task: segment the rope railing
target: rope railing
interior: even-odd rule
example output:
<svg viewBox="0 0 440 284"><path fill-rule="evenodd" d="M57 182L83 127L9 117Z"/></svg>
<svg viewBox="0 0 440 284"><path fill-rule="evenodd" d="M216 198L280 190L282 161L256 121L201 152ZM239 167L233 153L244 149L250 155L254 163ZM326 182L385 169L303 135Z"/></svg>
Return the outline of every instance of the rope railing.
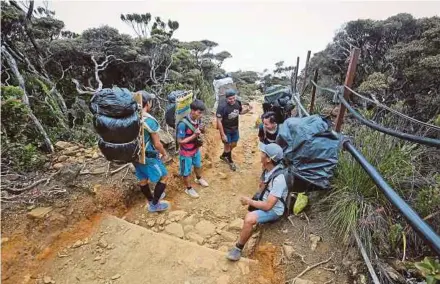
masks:
<svg viewBox="0 0 440 284"><path fill-rule="evenodd" d="M365 100L389 111L390 112L407 120L423 125L429 128L432 128L440 131L440 127L429 123L423 122L421 121L406 115L383 104L377 101L368 98L360 94L349 87L347 86L343 86L353 94Z"/></svg>
<svg viewBox="0 0 440 284"><path fill-rule="evenodd" d="M409 134L398 131L384 127L378 124L372 122L365 118L354 109L347 101L343 96L343 94L334 89L327 88L320 86L315 82L312 79L311 82L317 89L335 94L337 95L340 101L354 117L357 120L361 123L375 130L404 140L409 141L420 144L433 147L440 148L440 140L432 138L425 137ZM351 92L353 91L350 87L344 86L346 88ZM403 114L400 115L402 116L410 118L410 117ZM411 118L413 120L423 123L415 119ZM435 125L428 124L431 127Z"/></svg>

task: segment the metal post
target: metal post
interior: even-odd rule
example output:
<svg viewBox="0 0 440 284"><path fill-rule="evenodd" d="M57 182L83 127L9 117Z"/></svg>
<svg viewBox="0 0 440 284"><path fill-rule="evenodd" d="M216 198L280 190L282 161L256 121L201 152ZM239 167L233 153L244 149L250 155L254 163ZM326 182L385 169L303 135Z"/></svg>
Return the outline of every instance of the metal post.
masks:
<svg viewBox="0 0 440 284"><path fill-rule="evenodd" d="M312 90L311 97L310 108L309 113L312 114L314 110L315 99L316 91L316 86L312 84ZM313 82L317 83L318 75L318 70L317 68L314 72Z"/></svg>
<svg viewBox="0 0 440 284"><path fill-rule="evenodd" d="M351 51L350 60L345 80L344 85L349 87L351 88L353 83L357 64L360 53L360 49L358 48L353 48ZM344 117L346 110L346 108L341 102L339 112L336 120L336 124L335 128L336 132L340 132L341 130ZM345 88L344 89L344 97L347 101L348 100L350 96L350 91Z"/></svg>
<svg viewBox="0 0 440 284"><path fill-rule="evenodd" d="M305 91L307 86L307 81L308 69L311 53L310 49L307 53L306 63L305 67L304 78L303 83L302 90L301 94L304 94Z"/></svg>

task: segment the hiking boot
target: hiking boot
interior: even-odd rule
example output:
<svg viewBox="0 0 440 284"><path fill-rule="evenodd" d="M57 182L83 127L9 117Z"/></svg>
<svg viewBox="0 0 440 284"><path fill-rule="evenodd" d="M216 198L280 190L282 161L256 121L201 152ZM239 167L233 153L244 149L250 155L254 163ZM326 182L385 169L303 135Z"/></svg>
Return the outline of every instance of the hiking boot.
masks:
<svg viewBox="0 0 440 284"><path fill-rule="evenodd" d="M190 197L195 198L199 198L199 194L192 188L190 189L185 189L185 193L189 195Z"/></svg>
<svg viewBox="0 0 440 284"><path fill-rule="evenodd" d="M151 202L149 202L148 211L153 213L154 212L158 212L165 211L169 209L169 204L166 202L159 202L155 205Z"/></svg>
<svg viewBox="0 0 440 284"><path fill-rule="evenodd" d="M208 187L209 185L207 181L202 178L198 179L197 179L194 181L204 187Z"/></svg>
<svg viewBox="0 0 440 284"><path fill-rule="evenodd" d="M227 257L227 259L233 261L238 261L241 257L242 250L235 246L228 252Z"/></svg>

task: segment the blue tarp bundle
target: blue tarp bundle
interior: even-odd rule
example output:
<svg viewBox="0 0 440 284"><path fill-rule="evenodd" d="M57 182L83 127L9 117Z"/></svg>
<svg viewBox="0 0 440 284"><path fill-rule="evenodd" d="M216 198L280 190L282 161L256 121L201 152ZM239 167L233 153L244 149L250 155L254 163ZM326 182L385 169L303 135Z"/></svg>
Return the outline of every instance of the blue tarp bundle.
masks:
<svg viewBox="0 0 440 284"><path fill-rule="evenodd" d="M287 145L284 148L285 159L297 177L314 185L322 189L328 189L330 186L330 180L333 175L333 171L337 164L340 141L332 136L330 124L324 119L318 115L312 115L312 116L300 118L294 117L289 118L281 125L279 135Z"/></svg>

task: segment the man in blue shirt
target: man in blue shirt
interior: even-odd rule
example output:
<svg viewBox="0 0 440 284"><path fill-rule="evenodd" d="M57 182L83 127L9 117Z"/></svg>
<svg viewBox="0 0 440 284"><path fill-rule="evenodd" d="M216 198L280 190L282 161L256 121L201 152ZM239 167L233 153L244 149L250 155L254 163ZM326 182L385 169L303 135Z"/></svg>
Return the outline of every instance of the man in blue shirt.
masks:
<svg viewBox="0 0 440 284"><path fill-rule="evenodd" d="M153 106L154 101L156 97L154 94L143 91L139 91L142 95L143 112L142 125L144 129L145 152L145 164L138 163L134 163L136 171L136 176L139 180L139 184L142 192L148 200L148 211L153 212L158 212L167 210L169 207L169 203L159 200L165 198L165 190L166 186L165 181L168 173L163 161L167 161L169 158L160 140L158 133L160 129L160 126L157 120L149 114ZM149 181L156 183L153 193L153 195L149 186Z"/></svg>

